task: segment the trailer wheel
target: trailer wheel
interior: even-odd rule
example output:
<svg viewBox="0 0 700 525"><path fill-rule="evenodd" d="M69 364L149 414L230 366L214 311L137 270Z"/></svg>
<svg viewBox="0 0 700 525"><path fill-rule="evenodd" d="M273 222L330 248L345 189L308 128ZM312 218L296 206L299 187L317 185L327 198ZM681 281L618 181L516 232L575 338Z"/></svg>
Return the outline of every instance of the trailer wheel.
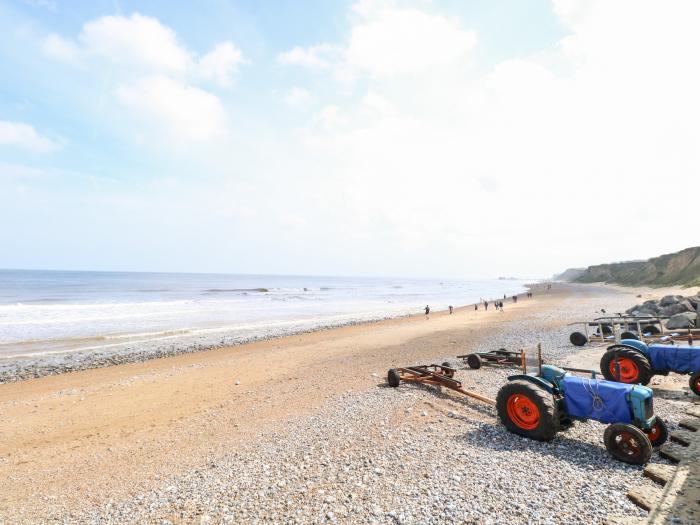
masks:
<svg viewBox="0 0 700 525"><path fill-rule="evenodd" d="M624 332L622 332L622 334L620 336L621 339L632 339L637 340L639 339L635 333L634 332L626 331Z"/></svg>
<svg viewBox="0 0 700 525"><path fill-rule="evenodd" d="M467 363L470 368L475 369L479 369L482 365L482 360L480 356L476 354L469 354L467 357Z"/></svg>
<svg viewBox="0 0 700 525"><path fill-rule="evenodd" d="M613 332L612 325L603 323L602 325L596 325L598 328L597 334L600 329L602 326L602 335L607 336L607 335L611 335Z"/></svg>
<svg viewBox="0 0 700 525"><path fill-rule="evenodd" d="M387 381L390 387L391 387L395 388L399 386L400 382L400 375L397 369L390 369L388 372L387 377Z"/></svg>
<svg viewBox="0 0 700 525"><path fill-rule="evenodd" d="M553 396L544 389L527 381L521 380L514 380L504 385L499 391L497 397L497 409L500 420L508 430L522 436L541 441L548 441L552 440L558 429L559 414L555 406Z"/></svg>
<svg viewBox="0 0 700 525"><path fill-rule="evenodd" d="M700 371L693 373L690 377L689 384L690 388L696 395L700 396Z"/></svg>
<svg viewBox="0 0 700 525"><path fill-rule="evenodd" d="M657 416L654 425L647 431L645 433L649 439L652 445L652 447L656 447L660 446L666 442L668 437L668 431L667 427L665 423L661 418Z"/></svg>
<svg viewBox="0 0 700 525"><path fill-rule="evenodd" d="M647 333L653 335L657 335L661 333L660 329L657 326L653 325L648 325L644 327L643 326L642 331L643 333Z"/></svg>
<svg viewBox="0 0 700 525"><path fill-rule="evenodd" d="M604 441L606 448L613 457L626 463L637 465L644 465L650 460L652 452L652 445L646 434L638 428L629 424L619 423L615 423L608 426L604 433Z"/></svg>
<svg viewBox="0 0 700 525"><path fill-rule="evenodd" d="M653 374L649 360L645 355L634 349L623 346L613 346L601 357L600 364L601 372L607 380L631 384L638 384L647 385L650 381ZM620 372L619 380L616 375L616 357L619 362Z"/></svg>
<svg viewBox="0 0 700 525"><path fill-rule="evenodd" d="M580 332L573 332L570 336L570 341L573 345L578 346L584 346L588 341L587 337L582 333Z"/></svg>
<svg viewBox="0 0 700 525"><path fill-rule="evenodd" d="M451 379L454 375L454 368L450 362L447 361L442 363L441 367L442 373Z"/></svg>

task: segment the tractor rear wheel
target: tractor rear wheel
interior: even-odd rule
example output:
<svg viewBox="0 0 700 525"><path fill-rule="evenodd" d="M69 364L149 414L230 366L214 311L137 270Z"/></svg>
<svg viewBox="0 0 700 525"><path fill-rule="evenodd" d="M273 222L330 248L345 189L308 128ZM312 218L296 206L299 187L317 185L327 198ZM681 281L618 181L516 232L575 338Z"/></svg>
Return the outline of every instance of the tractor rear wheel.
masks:
<svg viewBox="0 0 700 525"><path fill-rule="evenodd" d="M622 334L620 336L621 339L632 339L637 340L639 339L635 333L630 331L624 331L626 332L622 332Z"/></svg>
<svg viewBox="0 0 700 525"><path fill-rule="evenodd" d="M696 395L700 396L700 371L693 373L690 377L689 384L690 388Z"/></svg>
<svg viewBox="0 0 700 525"><path fill-rule="evenodd" d="M467 357L467 363L470 368L475 369L479 369L482 365L482 360L480 356L476 354L469 354Z"/></svg>
<svg viewBox="0 0 700 525"><path fill-rule="evenodd" d="M632 425L621 423L615 423L608 426L604 433L604 441L606 448L612 456L619 460L629 464L640 465L646 464L650 460L652 452L652 445L646 434L638 428Z"/></svg>
<svg viewBox="0 0 700 525"><path fill-rule="evenodd" d="M645 433L649 439L652 445L652 447L656 447L660 446L666 442L668 437L668 430L666 425L664 421L658 416L656 416L656 420L653 426L647 431Z"/></svg>
<svg viewBox="0 0 700 525"><path fill-rule="evenodd" d="M454 368L451 363L446 361L442 363L441 368L442 373L446 376L450 378L454 376Z"/></svg>
<svg viewBox="0 0 700 525"><path fill-rule="evenodd" d="M400 374L397 369L390 369L388 372L387 377L387 381L389 385L389 386L395 388L399 386L400 382Z"/></svg>
<svg viewBox="0 0 700 525"><path fill-rule="evenodd" d="M499 391L497 397L497 411L500 419L508 430L522 436L541 441L551 441L559 428L558 424L559 416L552 394L543 388L524 380L514 380L504 385Z"/></svg>
<svg viewBox="0 0 700 525"><path fill-rule="evenodd" d="M602 355L600 362L600 368L603 375L607 380L631 384L638 384L647 385L650 381L653 374L649 360L645 355L633 348L622 346L613 346ZM617 377L617 367L616 362L619 363L619 368L620 378Z"/></svg>
<svg viewBox="0 0 700 525"><path fill-rule="evenodd" d="M584 346L588 341L587 337L582 333L580 332L573 332L570 336L570 341L573 345L578 346Z"/></svg>

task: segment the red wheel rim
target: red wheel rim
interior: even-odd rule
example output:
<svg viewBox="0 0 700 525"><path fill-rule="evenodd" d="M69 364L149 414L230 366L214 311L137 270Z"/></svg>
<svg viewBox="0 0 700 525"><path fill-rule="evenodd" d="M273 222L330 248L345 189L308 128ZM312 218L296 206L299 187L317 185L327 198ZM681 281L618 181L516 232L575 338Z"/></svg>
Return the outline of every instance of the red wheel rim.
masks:
<svg viewBox="0 0 700 525"><path fill-rule="evenodd" d="M651 427L647 433L647 435L652 445L656 443L657 441L661 436L661 428L658 422Z"/></svg>
<svg viewBox="0 0 700 525"><path fill-rule="evenodd" d="M641 446L635 437L630 432L622 431L613 438L615 450L622 455L629 457L636 457L640 455L641 451Z"/></svg>
<svg viewBox="0 0 700 525"><path fill-rule="evenodd" d="M540 413L536 404L527 397L521 394L512 394L507 401L507 412L510 419L516 426L525 430L531 430L537 428L540 418Z"/></svg>
<svg viewBox="0 0 700 525"><path fill-rule="evenodd" d="M609 366L611 375L622 383L636 383L639 375L639 371L637 365L631 358L621 357L611 361ZM619 365L620 372L618 379L616 361Z"/></svg>

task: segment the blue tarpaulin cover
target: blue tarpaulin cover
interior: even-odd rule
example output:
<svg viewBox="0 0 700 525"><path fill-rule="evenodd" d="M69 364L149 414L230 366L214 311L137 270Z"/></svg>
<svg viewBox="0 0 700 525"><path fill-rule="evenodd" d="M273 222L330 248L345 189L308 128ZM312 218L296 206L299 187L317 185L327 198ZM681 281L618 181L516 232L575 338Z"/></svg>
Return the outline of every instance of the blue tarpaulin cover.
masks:
<svg viewBox="0 0 700 525"><path fill-rule="evenodd" d="M565 403L567 412L574 417L595 419L604 423L632 423L633 419L631 410L625 396L634 387L631 385L603 380L578 377L567 374L562 381L565 394Z"/></svg>
<svg viewBox="0 0 700 525"><path fill-rule="evenodd" d="M700 371L700 347L696 346L664 345L653 345L647 346L652 367L655 370L670 370L679 373L687 373Z"/></svg>

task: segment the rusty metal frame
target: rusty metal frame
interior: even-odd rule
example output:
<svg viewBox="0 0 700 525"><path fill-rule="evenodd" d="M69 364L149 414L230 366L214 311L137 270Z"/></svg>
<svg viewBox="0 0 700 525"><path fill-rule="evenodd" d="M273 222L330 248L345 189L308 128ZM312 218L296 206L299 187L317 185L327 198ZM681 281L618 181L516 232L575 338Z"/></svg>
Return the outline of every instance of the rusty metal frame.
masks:
<svg viewBox="0 0 700 525"><path fill-rule="evenodd" d="M402 367L396 368L400 375L400 379L405 382L445 387L452 390L490 405L495 406L497 401L480 394L465 389L460 381L453 378L456 369L442 365L431 364L429 365L419 365L408 367Z"/></svg>

